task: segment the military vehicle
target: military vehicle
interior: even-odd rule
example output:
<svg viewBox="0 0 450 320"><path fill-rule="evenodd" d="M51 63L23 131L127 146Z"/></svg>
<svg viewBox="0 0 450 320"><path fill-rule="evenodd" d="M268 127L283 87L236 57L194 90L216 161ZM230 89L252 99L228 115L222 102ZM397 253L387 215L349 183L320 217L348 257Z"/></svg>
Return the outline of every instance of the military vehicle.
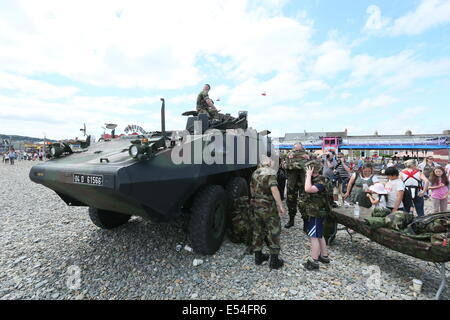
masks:
<svg viewBox="0 0 450 320"><path fill-rule="evenodd" d="M235 199L248 194L248 181L256 167L259 155L270 151L271 145L268 131L259 132L248 130L247 112L239 112L238 118L222 114L219 120L209 120L207 114L198 114L194 111L186 112L182 115L188 116L186 130L165 131L165 101L161 98L161 130L138 135L130 135L94 143L83 143L81 150L72 150L69 144L55 143L50 148L51 159L32 167L29 174L30 179L55 191L65 203L71 206L86 206L92 222L100 228L111 229L127 223L133 215L156 222L170 222L182 216L189 216L188 229L192 247L196 252L207 255L218 251L223 240Z"/></svg>

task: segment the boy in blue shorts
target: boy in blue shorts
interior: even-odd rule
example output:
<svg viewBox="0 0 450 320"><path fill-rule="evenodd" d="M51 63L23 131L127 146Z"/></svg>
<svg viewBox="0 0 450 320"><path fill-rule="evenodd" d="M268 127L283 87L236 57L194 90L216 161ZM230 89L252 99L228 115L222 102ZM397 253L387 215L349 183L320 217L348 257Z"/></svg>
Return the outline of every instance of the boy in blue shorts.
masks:
<svg viewBox="0 0 450 320"><path fill-rule="evenodd" d="M325 217L330 209L328 202L327 188L329 188L328 183L325 177L320 175L321 163L314 161L309 161L306 166L305 193L304 206L309 219L307 226L307 233L310 238L311 248L311 258L303 266L308 270L319 270L319 261L326 264L330 263L326 242L323 236L323 227Z"/></svg>

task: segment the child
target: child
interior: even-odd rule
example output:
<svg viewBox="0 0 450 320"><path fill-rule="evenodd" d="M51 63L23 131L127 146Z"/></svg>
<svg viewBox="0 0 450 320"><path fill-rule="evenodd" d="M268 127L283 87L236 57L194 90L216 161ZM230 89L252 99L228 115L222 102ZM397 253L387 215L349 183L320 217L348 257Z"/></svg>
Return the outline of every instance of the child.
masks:
<svg viewBox="0 0 450 320"><path fill-rule="evenodd" d="M443 212L447 211L448 203L448 197L450 193L449 190L449 181L447 175L445 171L442 167L436 167L432 172L430 176L430 180L431 186L429 189L431 190L431 197L433 205L433 213Z"/></svg>
<svg viewBox="0 0 450 320"><path fill-rule="evenodd" d="M326 178L319 174L321 167L320 163L313 161L307 163L306 169L305 190L306 193L304 197L305 211L309 218L307 226L307 230L311 245L311 256L312 260L308 260L303 266L308 270L319 270L319 261L326 264L330 263L330 259L328 257L326 242L323 236L323 229L324 219L329 209L328 189Z"/></svg>
<svg viewBox="0 0 450 320"><path fill-rule="evenodd" d="M389 180L385 187L387 194L387 200L386 207L393 212L400 211L398 210L403 210L403 199L405 190L405 186L403 182L399 177L399 170L393 167L391 167L386 169L385 173Z"/></svg>
<svg viewBox="0 0 450 320"><path fill-rule="evenodd" d="M367 196L373 205L377 207L386 208L387 206L387 192L385 189L384 185L381 183L376 183L369 188L369 191L373 193L368 193Z"/></svg>

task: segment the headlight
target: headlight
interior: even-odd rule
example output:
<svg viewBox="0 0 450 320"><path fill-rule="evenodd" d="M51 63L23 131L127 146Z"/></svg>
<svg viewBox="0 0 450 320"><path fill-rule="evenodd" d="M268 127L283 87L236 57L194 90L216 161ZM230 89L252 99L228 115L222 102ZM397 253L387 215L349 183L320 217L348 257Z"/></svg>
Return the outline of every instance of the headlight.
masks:
<svg viewBox="0 0 450 320"><path fill-rule="evenodd" d="M131 157L136 158L137 158L141 151L138 145L132 145L129 149L129 153Z"/></svg>

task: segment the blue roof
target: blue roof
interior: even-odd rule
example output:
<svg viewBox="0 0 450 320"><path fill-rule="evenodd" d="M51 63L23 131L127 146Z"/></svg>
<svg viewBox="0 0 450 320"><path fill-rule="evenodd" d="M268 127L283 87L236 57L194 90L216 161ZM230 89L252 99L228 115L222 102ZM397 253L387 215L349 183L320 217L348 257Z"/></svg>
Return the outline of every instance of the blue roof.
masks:
<svg viewBox="0 0 450 320"><path fill-rule="evenodd" d="M400 145L375 145L342 145L338 148L346 150L350 149L361 150L433 150L446 149L450 149L450 145L404 145L406 144ZM289 150L293 148L293 144L291 145L284 144L284 145L275 146L275 148L284 150L289 148ZM322 149L322 145L304 145L304 149Z"/></svg>

